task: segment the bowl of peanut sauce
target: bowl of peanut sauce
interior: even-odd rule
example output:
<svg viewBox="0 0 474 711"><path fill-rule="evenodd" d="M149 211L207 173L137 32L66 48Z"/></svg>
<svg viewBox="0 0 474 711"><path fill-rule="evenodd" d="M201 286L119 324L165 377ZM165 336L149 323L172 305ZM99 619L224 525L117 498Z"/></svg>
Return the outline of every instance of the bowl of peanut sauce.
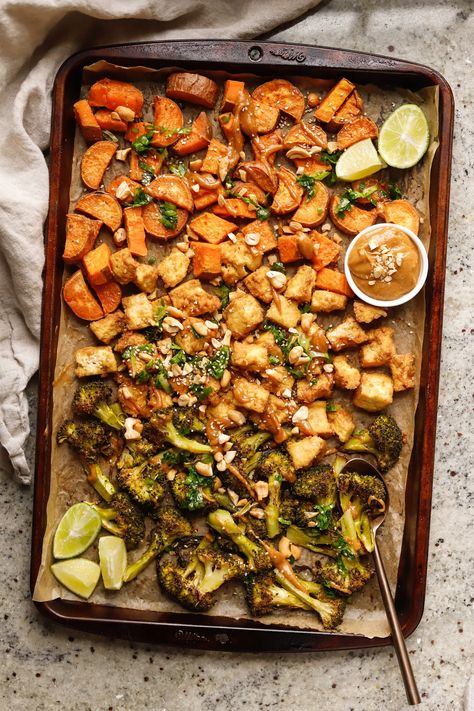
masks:
<svg viewBox="0 0 474 711"><path fill-rule="evenodd" d="M352 241L346 252L344 265L346 278L355 294L362 300L374 306L387 307L398 306L412 299L422 288L426 280L428 271L428 259L425 247L415 233L403 226L391 223L379 223L363 229Z"/></svg>

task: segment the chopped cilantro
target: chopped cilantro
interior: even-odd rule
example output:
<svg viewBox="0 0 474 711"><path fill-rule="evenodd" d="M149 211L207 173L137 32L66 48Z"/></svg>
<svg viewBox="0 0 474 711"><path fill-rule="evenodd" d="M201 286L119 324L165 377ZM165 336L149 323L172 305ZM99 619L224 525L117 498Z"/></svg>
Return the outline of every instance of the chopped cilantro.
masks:
<svg viewBox="0 0 474 711"><path fill-rule="evenodd" d="M154 131L152 130L139 137L132 142L132 148L139 154L145 154L149 149L154 135Z"/></svg>
<svg viewBox="0 0 474 711"><path fill-rule="evenodd" d="M389 194L391 199L394 200L402 198L402 193L400 189L394 182L390 182L389 185Z"/></svg>
<svg viewBox="0 0 474 711"><path fill-rule="evenodd" d="M339 409L338 405L331 400L328 400L326 404L326 411L329 412L335 412Z"/></svg>
<svg viewBox="0 0 474 711"><path fill-rule="evenodd" d="M301 313L310 313L311 311L311 303L309 302L305 303L303 303L299 304L299 307L298 307Z"/></svg>
<svg viewBox="0 0 474 711"><path fill-rule="evenodd" d="M210 375L220 381L228 365L230 357L230 350L229 346L221 346L207 364L206 368Z"/></svg>
<svg viewBox="0 0 474 711"><path fill-rule="evenodd" d="M337 163L343 151L335 151L331 153L325 151L319 152L319 157L322 162L333 166Z"/></svg>
<svg viewBox="0 0 474 711"><path fill-rule="evenodd" d="M144 192L142 188L140 187L135 189L133 201L132 206L136 207L145 205L152 201L152 197Z"/></svg>
<svg viewBox="0 0 474 711"><path fill-rule="evenodd" d="M202 384L198 383L192 383L189 387L190 391L197 397L199 401L204 401L212 392L212 388L208 386L207 387Z"/></svg>
<svg viewBox="0 0 474 711"><path fill-rule="evenodd" d="M302 186L307 192L307 201L311 200L314 196L316 191L317 186L317 182L325 179L330 173L330 171L322 171L317 173L311 174L304 174L297 176L296 180L298 184Z"/></svg>
<svg viewBox="0 0 474 711"><path fill-rule="evenodd" d="M280 361L278 357L274 355L270 354L268 357L269 363L272 365L279 365L280 363Z"/></svg>
<svg viewBox="0 0 474 711"><path fill-rule="evenodd" d="M286 274L286 269L285 265L282 262L279 261L272 263L271 268L274 271L282 272L280 273Z"/></svg>
<svg viewBox="0 0 474 711"><path fill-rule="evenodd" d="M158 203L161 215L161 221L164 227L168 229L175 229L177 225L177 219L178 219L176 206L172 203L165 201L160 201Z"/></svg>
<svg viewBox="0 0 474 711"><path fill-rule="evenodd" d="M226 308L229 303L230 287L224 284L222 284L219 288L219 296L221 300L221 307L222 309Z"/></svg>
<svg viewBox="0 0 474 711"><path fill-rule="evenodd" d="M343 217L345 212L351 209L354 201L360 198L369 198L378 188L377 184L361 191L357 191L349 188L340 195L338 204L335 211L339 217Z"/></svg>
<svg viewBox="0 0 474 711"><path fill-rule="evenodd" d="M179 128L167 128L164 126L158 126L157 129L165 138L169 138L176 135L188 135L191 131L191 126Z"/></svg>

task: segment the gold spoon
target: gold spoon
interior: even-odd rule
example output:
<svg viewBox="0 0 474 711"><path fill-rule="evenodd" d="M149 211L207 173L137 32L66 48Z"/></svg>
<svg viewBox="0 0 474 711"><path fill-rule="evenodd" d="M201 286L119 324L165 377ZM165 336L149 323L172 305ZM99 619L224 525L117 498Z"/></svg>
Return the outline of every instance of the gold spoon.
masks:
<svg viewBox="0 0 474 711"><path fill-rule="evenodd" d="M389 507L389 493L385 482L380 472L369 462L361 458L351 458L344 466L342 470L358 473L364 475L371 475L379 478L385 489L385 510L369 518L374 541L374 548L373 555L377 577L387 617L390 625L393 645L395 649L405 688L408 701L410 705L416 705L422 703L417 687L400 624L377 542L376 533L384 521Z"/></svg>

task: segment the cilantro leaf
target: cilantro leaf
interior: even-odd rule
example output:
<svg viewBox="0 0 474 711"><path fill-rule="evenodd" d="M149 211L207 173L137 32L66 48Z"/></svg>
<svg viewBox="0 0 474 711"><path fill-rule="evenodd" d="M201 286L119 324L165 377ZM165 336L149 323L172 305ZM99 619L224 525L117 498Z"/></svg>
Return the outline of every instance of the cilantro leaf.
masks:
<svg viewBox="0 0 474 711"><path fill-rule="evenodd" d="M136 188L132 205L134 207L147 205L148 203L152 201L152 197L144 192L142 188Z"/></svg>
<svg viewBox="0 0 474 711"><path fill-rule="evenodd" d="M161 215L161 221L164 227L168 229L175 229L177 225L178 218L176 205L172 203L165 201L160 201L158 203Z"/></svg>
<svg viewBox="0 0 474 711"><path fill-rule="evenodd" d="M329 171L323 171L312 174L304 174L297 176L296 180L298 184L302 186L307 192L307 201L314 197L316 190L317 185L317 181L321 181L328 177L330 173Z"/></svg>
<svg viewBox="0 0 474 711"><path fill-rule="evenodd" d="M157 129L165 138L168 138L177 135L188 135L191 131L191 126L186 127L176 128L167 128L164 126L158 126Z"/></svg>
<svg viewBox="0 0 474 711"><path fill-rule="evenodd" d="M342 154L341 150L330 153L326 151L322 151L319 153L319 157L322 162L334 166L337 162Z"/></svg>
<svg viewBox="0 0 474 711"><path fill-rule="evenodd" d="M212 392L212 388L208 386L206 387L200 383L192 383L189 387L190 391L197 397L199 401L204 401Z"/></svg>
<svg viewBox="0 0 474 711"><path fill-rule="evenodd" d="M402 193L400 189L394 182L390 182L389 185L389 193L390 197L392 200L396 200L402 198Z"/></svg>

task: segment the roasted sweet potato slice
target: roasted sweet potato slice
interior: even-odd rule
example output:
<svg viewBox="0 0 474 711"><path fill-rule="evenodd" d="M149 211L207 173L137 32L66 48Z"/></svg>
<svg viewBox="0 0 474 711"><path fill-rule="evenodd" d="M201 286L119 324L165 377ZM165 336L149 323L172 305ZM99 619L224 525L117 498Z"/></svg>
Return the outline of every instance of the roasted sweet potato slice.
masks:
<svg viewBox="0 0 474 711"><path fill-rule="evenodd" d="M120 227L122 220L122 209L118 201L112 195L102 192L93 192L86 194L80 198L75 207L75 210L101 221L114 233Z"/></svg>
<svg viewBox="0 0 474 711"><path fill-rule="evenodd" d="M362 140L370 138L377 138L378 134L378 127L372 120L365 116L361 116L348 123L345 124L337 134L337 142L339 150L343 150L356 143Z"/></svg>
<svg viewBox="0 0 474 711"><path fill-rule="evenodd" d="M145 192L154 198L172 203L181 208L189 212L193 212L194 208L194 204L192 194L187 181L181 177L170 174L165 174L154 179L149 185L144 188Z"/></svg>
<svg viewBox="0 0 474 711"><path fill-rule="evenodd" d="M270 251L276 248L277 242L275 234L268 220L261 221L257 219L241 228L241 231L244 236L251 234L258 235L259 239L255 246L256 249L263 253Z"/></svg>
<svg viewBox="0 0 474 711"><path fill-rule="evenodd" d="M226 80L224 87L223 96L220 110L223 112L228 112L233 110L236 105L246 93L245 83L243 81L235 80Z"/></svg>
<svg viewBox="0 0 474 711"><path fill-rule="evenodd" d="M157 147L167 147L177 142L180 137L180 131L184 125L184 120L182 112L180 108L173 100L166 97L155 96L153 101L154 113L154 134L150 144Z"/></svg>
<svg viewBox="0 0 474 711"><path fill-rule="evenodd" d="M87 253L83 259L83 264L86 275L89 282L92 286L99 286L104 284L112 279L112 274L110 266L110 261L111 251L109 247L106 243L102 243L101 245Z"/></svg>
<svg viewBox="0 0 474 711"><path fill-rule="evenodd" d="M326 163L320 158L317 153L309 158L293 158L292 160L297 168L303 167L303 172L309 175L325 171L330 172L332 171L332 166Z"/></svg>
<svg viewBox="0 0 474 711"><path fill-rule="evenodd" d="M338 271L324 267L317 272L316 288L344 295L352 298L354 295L350 287L344 274Z"/></svg>
<svg viewBox="0 0 474 711"><path fill-rule="evenodd" d="M337 133L345 124L360 116L364 108L363 101L357 89L354 89L349 96L344 102L338 111L334 115L330 122L327 123L327 130L333 133Z"/></svg>
<svg viewBox="0 0 474 711"><path fill-rule="evenodd" d="M201 167L201 171L217 175L219 174L219 169L222 159L227 156L228 151L227 147L221 142L213 137L208 146L207 152Z"/></svg>
<svg viewBox="0 0 474 711"><path fill-rule="evenodd" d="M104 78L93 84L90 88L88 96L88 101L91 106L98 107L104 107L113 110L120 106L130 108L138 117L141 113L144 100L142 92L138 88L127 82Z"/></svg>
<svg viewBox="0 0 474 711"><path fill-rule="evenodd" d="M255 201L260 205L267 205L267 194L258 186L255 183L246 181L237 181L232 188L232 196L236 197L245 198Z"/></svg>
<svg viewBox="0 0 474 711"><path fill-rule="evenodd" d="M100 109L95 113L95 117L101 129L119 133L125 133L129 125L119 117L114 116L114 112L107 109Z"/></svg>
<svg viewBox="0 0 474 711"><path fill-rule="evenodd" d="M129 207L124 209L124 223L127 235L127 246L133 256L146 256L148 252L146 244L144 224L142 216L142 207Z"/></svg>
<svg viewBox="0 0 474 711"><path fill-rule="evenodd" d="M166 96L176 100L180 100L206 107L212 109L216 102L219 90L217 83L203 75L185 72L177 72L169 75L166 86Z"/></svg>
<svg viewBox="0 0 474 711"><path fill-rule="evenodd" d="M354 191L361 192L377 185L377 190L371 193L369 197L356 198L356 202L361 205L374 205L375 202L379 208L379 204L389 200L388 194L389 188L387 184L380 182L376 177L368 177L353 182L352 187Z"/></svg>
<svg viewBox="0 0 474 711"><path fill-rule="evenodd" d="M258 134L265 134L273 131L277 123L279 116L279 109L271 104L255 100L249 97L248 105L240 112L240 124L243 131L246 135L252 137Z"/></svg>
<svg viewBox="0 0 474 711"><path fill-rule="evenodd" d="M232 112L228 112L218 115L218 121L222 132L228 141L230 141L233 134L233 130L235 118Z"/></svg>
<svg viewBox="0 0 474 711"><path fill-rule="evenodd" d="M251 144L256 161L266 160L270 165L274 164L276 155L278 151L283 149L283 135L281 129L276 129L269 133L253 138Z"/></svg>
<svg viewBox="0 0 474 711"><path fill-rule="evenodd" d="M309 200L304 198L299 207L293 216L293 220L298 222L307 227L315 227L323 223L326 219L328 212L330 197L327 187L320 181L315 181L314 186L314 195Z"/></svg>
<svg viewBox="0 0 474 711"><path fill-rule="evenodd" d="M401 225L409 229L416 234L418 234L420 221L419 215L415 207L411 203L404 199L401 199L392 201L385 202L381 208L381 217L387 222Z"/></svg>
<svg viewBox="0 0 474 711"><path fill-rule="evenodd" d="M127 204L133 202L135 191L140 188L143 188L141 184L133 180L129 176L123 175L119 175L110 182L106 189L106 192L115 197L123 204ZM128 192L126 189L128 186Z"/></svg>
<svg viewBox="0 0 474 711"><path fill-rule="evenodd" d="M130 154L130 168L129 175L132 180L141 181L145 172L147 172L154 176L158 175L162 167L164 160L164 154L150 149L144 157L132 150Z"/></svg>
<svg viewBox="0 0 474 711"><path fill-rule="evenodd" d="M77 270L65 283L63 289L63 294L64 300L78 318L89 321L101 319L104 315L103 310L92 294L86 283L81 270Z"/></svg>
<svg viewBox="0 0 474 711"><path fill-rule="evenodd" d="M303 196L303 188L297 183L295 174L284 167L277 171L279 181L278 185L278 189L274 196L271 208L275 214L286 214L298 208Z"/></svg>
<svg viewBox="0 0 474 711"><path fill-rule="evenodd" d="M283 263L291 263L299 260L303 258L303 256L300 251L298 243L298 236L295 234L283 234L278 239L277 247L279 252L280 260Z"/></svg>
<svg viewBox="0 0 474 711"><path fill-rule="evenodd" d="M256 207L252 205L249 205L239 198L228 198L221 204L216 205L213 209L213 214L234 219L247 219L254 220L256 216Z"/></svg>
<svg viewBox="0 0 474 711"><path fill-rule="evenodd" d="M327 94L314 112L315 117L320 121L325 123L329 122L353 90L355 87L353 83L343 77Z"/></svg>
<svg viewBox="0 0 474 711"><path fill-rule="evenodd" d="M195 210L201 210L212 205L217 202L219 193L217 190L208 190L200 188L199 192L194 194L194 204Z"/></svg>
<svg viewBox="0 0 474 711"><path fill-rule="evenodd" d="M303 115L305 107L304 97L300 90L292 83L283 79L275 79L259 85L253 92L251 97L256 100L266 103L277 108L293 117L296 121L300 121Z"/></svg>
<svg viewBox="0 0 474 711"><path fill-rule="evenodd" d="M141 137L147 133L147 129L144 122L140 121L141 122L133 122L128 124L128 128L124 136L125 140L132 142Z"/></svg>
<svg viewBox="0 0 474 711"><path fill-rule="evenodd" d="M142 208L142 217L146 233L154 238L166 241L178 235L184 228L188 219L189 213L185 210L177 208L177 220L176 227L172 229L165 227L162 220L162 216L159 205L155 203L150 203Z"/></svg>
<svg viewBox="0 0 474 711"><path fill-rule="evenodd" d="M181 156L197 152L207 147L212 139L212 126L207 115L204 111L197 116L192 125L190 134L180 138L173 147L174 152Z"/></svg>
<svg viewBox="0 0 474 711"><path fill-rule="evenodd" d="M83 99L75 103L73 107L75 117L84 138L86 142L90 143L102 140L102 130L87 100Z"/></svg>
<svg viewBox="0 0 474 711"><path fill-rule="evenodd" d="M106 314L112 313L121 305L122 293L120 285L114 281L110 281L103 285L93 287L98 297L105 315Z"/></svg>
<svg viewBox="0 0 474 711"><path fill-rule="evenodd" d="M314 243L314 254L312 260L312 265L314 269L318 271L330 264L336 261L339 257L342 247L323 234L313 232L311 236Z"/></svg>
<svg viewBox="0 0 474 711"><path fill-rule="evenodd" d="M190 228L200 237L207 242L213 244L218 244L222 242L226 239L227 235L237 229L237 225L214 214L206 212L201 214L190 222Z"/></svg>
<svg viewBox="0 0 474 711"><path fill-rule="evenodd" d="M339 203L339 196L333 196L330 202L330 208L329 208L331 219L335 226L342 232L352 236L356 235L363 229L374 224L376 221L378 214L376 210L364 210L358 207L354 204L341 215L337 213L337 207Z"/></svg>
<svg viewBox="0 0 474 711"><path fill-rule="evenodd" d="M327 149L327 136L325 131L319 125L311 125L301 122L291 128L286 135L284 139L284 148L290 148L296 145L301 145L318 146L323 149Z"/></svg>
<svg viewBox="0 0 474 711"><path fill-rule="evenodd" d="M245 173L246 180L251 182L258 186L264 193L268 193L275 194L278 188L278 176L275 169L265 161L248 161L240 164L238 172L239 176Z"/></svg>
<svg viewBox="0 0 474 711"><path fill-rule="evenodd" d="M98 141L90 146L86 151L83 156L80 169L82 182L89 188L96 191L101 185L105 172L117 149L117 143L110 141Z"/></svg>
<svg viewBox="0 0 474 711"><path fill-rule="evenodd" d="M221 248L219 244L208 244L201 242L197 242L193 244L194 257L193 258L193 273L195 277L205 279L212 279L221 273Z"/></svg>
<svg viewBox="0 0 474 711"><path fill-rule="evenodd" d="M66 238L63 256L64 261L69 264L80 262L83 258L93 247L102 225L101 220L90 219L84 216L75 214L68 214L66 224Z"/></svg>

